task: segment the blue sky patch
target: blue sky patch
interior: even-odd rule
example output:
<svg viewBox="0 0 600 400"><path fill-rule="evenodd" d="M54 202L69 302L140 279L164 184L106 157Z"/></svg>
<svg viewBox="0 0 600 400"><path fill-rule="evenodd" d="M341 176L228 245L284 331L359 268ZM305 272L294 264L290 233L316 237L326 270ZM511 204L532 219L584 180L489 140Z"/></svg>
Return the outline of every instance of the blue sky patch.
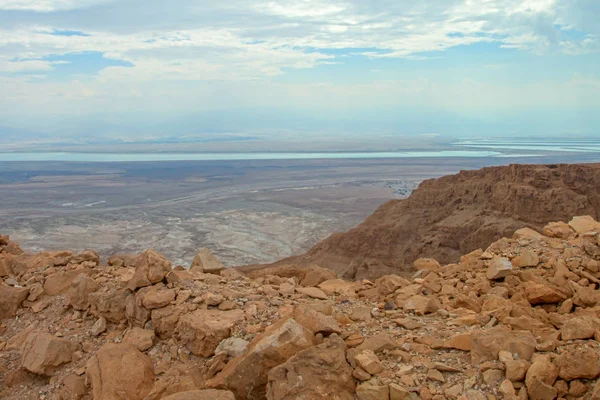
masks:
<svg viewBox="0 0 600 400"><path fill-rule="evenodd" d="M92 35L80 31L70 30L53 30L53 31L48 34L50 34L56 36L65 36L69 37L74 36L88 37Z"/></svg>

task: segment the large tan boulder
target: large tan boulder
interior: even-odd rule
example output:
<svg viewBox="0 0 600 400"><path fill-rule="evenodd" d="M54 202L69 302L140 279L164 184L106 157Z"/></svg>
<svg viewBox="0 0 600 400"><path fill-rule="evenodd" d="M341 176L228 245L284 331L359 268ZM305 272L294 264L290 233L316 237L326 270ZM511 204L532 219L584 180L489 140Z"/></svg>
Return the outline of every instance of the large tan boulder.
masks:
<svg viewBox="0 0 600 400"><path fill-rule="evenodd" d="M132 278L128 283L128 288L133 291L138 288L152 285L161 281L172 270L172 264L162 255L150 249L148 249L137 258L135 266L135 272Z"/></svg>
<svg viewBox="0 0 600 400"><path fill-rule="evenodd" d="M237 400L261 400L265 398L266 386L268 379L268 372L273 368L283 363L300 351L313 346L314 336L311 332L293 319L289 318L278 322L269 327L266 331L254 338L243 355L232 360L225 367L216 377L207 381L206 386L231 390L235 395Z"/></svg>
<svg viewBox="0 0 600 400"><path fill-rule="evenodd" d="M573 217L571 221L567 224L579 235L589 232L594 232L592 231L599 232L600 230L600 223L594 220L594 218L588 215L586 216L579 216Z"/></svg>
<svg viewBox="0 0 600 400"><path fill-rule="evenodd" d="M32 332L27 337L21 349L21 367L33 373L43 375L51 375L62 365L71 362L73 353L77 350L78 344L65 339L59 338L44 332Z"/></svg>
<svg viewBox="0 0 600 400"><path fill-rule="evenodd" d="M6 285L0 283L0 321L7 318L11 318L15 316L18 309L29 294L29 289L20 287L14 287Z"/></svg>
<svg viewBox="0 0 600 400"><path fill-rule="evenodd" d="M573 230L567 223L560 221L562 222L551 222L544 227L543 230L544 235L551 237L563 239L569 239L573 237L575 232Z"/></svg>
<svg viewBox="0 0 600 400"><path fill-rule="evenodd" d="M65 293L70 289L72 285L74 280L78 277L83 274L92 274L93 270L85 268L80 269L71 270L63 271L58 271L53 274L49 275L46 279L44 283L44 292L50 296L54 296Z"/></svg>
<svg viewBox="0 0 600 400"><path fill-rule="evenodd" d="M112 266L121 267L135 267L136 262L139 255L135 254L115 254L108 259L108 265Z"/></svg>
<svg viewBox="0 0 600 400"><path fill-rule="evenodd" d="M203 390L196 390L177 393L167 396L162 398L162 400L236 400L234 394L230 391L211 389L207 389Z"/></svg>
<svg viewBox="0 0 600 400"><path fill-rule="evenodd" d="M440 269L441 268L440 263L436 260L432 258L419 258L413 262L413 266L414 270L419 271L419 270L436 271Z"/></svg>
<svg viewBox="0 0 600 400"><path fill-rule="evenodd" d="M335 273L329 269L323 268L315 264L310 264L306 269L305 274L303 278L300 282L300 285L306 287L316 287L321 283L328 280L333 279L337 277Z"/></svg>
<svg viewBox="0 0 600 400"><path fill-rule="evenodd" d="M328 298L326 294L321 290L315 287L296 287L296 292L316 299L327 300Z"/></svg>
<svg viewBox="0 0 600 400"><path fill-rule="evenodd" d="M589 339L594 337L596 330L600 328L600 319L589 316L581 316L579 317L575 317L568 320L564 323L560 329L562 340L574 340Z"/></svg>
<svg viewBox="0 0 600 400"><path fill-rule="evenodd" d="M123 339L123 343L129 343L134 345L137 349L141 351L145 351L152 347L156 336L153 330L138 328L140 327L133 327L128 330Z"/></svg>
<svg viewBox="0 0 600 400"><path fill-rule="evenodd" d="M557 389L553 387L554 384L558 376L558 368L546 357L541 356L536 359L527 372L525 382L528 394L531 400L554 400L557 396Z"/></svg>
<svg viewBox="0 0 600 400"><path fill-rule="evenodd" d="M548 285L540 284L531 284L526 287L526 295L527 299L531 305L548 304L557 303L566 300L567 296L556 288L552 287Z"/></svg>
<svg viewBox="0 0 600 400"><path fill-rule="evenodd" d="M332 335L327 342L300 352L284 363L272 369L268 374L267 395L267 400L282 400L303 399L326 400L332 399L345 400L354 400L355 385L351 367L346 360L345 353L345 343L336 335Z"/></svg>
<svg viewBox="0 0 600 400"><path fill-rule="evenodd" d="M504 278L512 273L512 266L511 261L504 257L494 257L489 263L486 273L487 278L491 280L495 280Z"/></svg>
<svg viewBox="0 0 600 400"><path fill-rule="evenodd" d="M90 310L91 314L97 317L104 317L108 322L118 323L126 319L125 311L126 307L127 299L130 295L126 289L118 289L114 287L106 287L102 290L88 294L88 299L90 306Z"/></svg>
<svg viewBox="0 0 600 400"><path fill-rule="evenodd" d="M142 303L143 307L149 310L165 307L175 300L176 295L175 290L171 289L163 288L156 288L158 289L148 291L142 298Z"/></svg>
<svg viewBox="0 0 600 400"><path fill-rule="evenodd" d="M320 333L327 335L334 333L341 333L341 328L338 322L332 317L312 309L305 306L299 306L294 309L293 316L296 321L313 332L315 334Z"/></svg>
<svg viewBox="0 0 600 400"><path fill-rule="evenodd" d="M157 336L163 340L171 338L175 332L180 317L183 312L183 310L181 306L170 305L163 308L152 310L151 315L151 319Z"/></svg>
<svg viewBox="0 0 600 400"><path fill-rule="evenodd" d="M84 311L88 309L89 305L88 295L98 290L99 286L92 278L85 274L79 274L72 282L68 292L68 300L70 305L75 309Z"/></svg>
<svg viewBox="0 0 600 400"><path fill-rule="evenodd" d="M97 266L100 262L100 257L98 253L92 250L84 250L84 251L77 255L71 257L70 259L70 263L75 264L81 264L85 262L91 263Z"/></svg>
<svg viewBox="0 0 600 400"><path fill-rule="evenodd" d="M197 310L190 314L186 314L181 317L177 326L177 335L180 340L193 354L208 357L214 354L215 350L222 340L226 339L231 336L231 331L235 324L244 319L244 312L240 310L225 311L201 309Z"/></svg>
<svg viewBox="0 0 600 400"><path fill-rule="evenodd" d="M532 333L528 331L512 331L504 327L500 326L487 331L474 332L471 336L471 360L474 365L487 361L497 361L500 350L506 350L513 354L518 353L519 359L530 360L536 349L536 340Z"/></svg>
<svg viewBox="0 0 600 400"><path fill-rule="evenodd" d="M217 258L208 248L200 248L197 252L194 258L190 267L190 272L208 273L219 274L225 267Z"/></svg>
<svg viewBox="0 0 600 400"><path fill-rule="evenodd" d="M13 273L11 265L11 260L12 256L3 254L0 254L0 277L4 277L8 276L13 275Z"/></svg>
<svg viewBox="0 0 600 400"><path fill-rule="evenodd" d="M595 379L600 373L599 356L593 349L576 348L562 354L558 361L559 371L559 377L567 381L578 379Z"/></svg>
<svg viewBox="0 0 600 400"><path fill-rule="evenodd" d="M540 260L538 254L534 251L530 249L524 249L519 256L515 257L512 261L512 265L516 268L534 267L538 265Z"/></svg>
<svg viewBox="0 0 600 400"><path fill-rule="evenodd" d="M409 281L397 275L386 275L380 278L375 281L378 293L384 296L394 293L398 289L402 287L410 285Z"/></svg>
<svg viewBox="0 0 600 400"><path fill-rule="evenodd" d="M86 376L92 387L93 400L142 400L153 388L155 376L152 361L148 356L142 353L130 344L110 344L105 345L98 350L96 354L89 359L86 365Z"/></svg>
<svg viewBox="0 0 600 400"><path fill-rule="evenodd" d="M149 287L145 287L136 292L134 296L128 296L126 302L125 314L128 321L132 326L144 327L146 323L150 320L151 316L151 310L146 309L143 305L143 301L144 295L152 289Z"/></svg>

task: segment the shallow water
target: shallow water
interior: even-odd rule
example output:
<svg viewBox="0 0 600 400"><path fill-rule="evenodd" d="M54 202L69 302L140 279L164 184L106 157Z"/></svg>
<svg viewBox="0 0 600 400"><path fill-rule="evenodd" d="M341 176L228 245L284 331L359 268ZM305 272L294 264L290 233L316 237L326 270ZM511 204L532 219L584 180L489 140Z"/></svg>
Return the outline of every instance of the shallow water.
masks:
<svg viewBox="0 0 600 400"><path fill-rule="evenodd" d="M211 161L234 160L259 160L314 159L357 159L380 158L393 158L474 157L490 157L503 156L501 152L481 150L446 150L442 151L418 151L396 152L322 152L298 153L291 152L269 153L82 153L60 152L26 152L0 153L0 161L54 161L77 162L119 162L142 161Z"/></svg>

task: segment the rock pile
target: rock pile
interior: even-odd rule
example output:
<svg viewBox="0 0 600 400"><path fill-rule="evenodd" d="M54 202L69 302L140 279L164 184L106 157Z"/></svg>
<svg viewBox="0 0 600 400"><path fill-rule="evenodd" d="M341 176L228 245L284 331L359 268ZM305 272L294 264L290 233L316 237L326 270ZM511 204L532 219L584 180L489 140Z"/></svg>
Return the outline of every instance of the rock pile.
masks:
<svg viewBox="0 0 600 400"><path fill-rule="evenodd" d="M569 222L548 223L542 234L526 228L462 257L458 263L443 265L432 259L416 260L412 277L386 275L376 280L344 281L317 264L305 269L291 265L274 267L244 275L233 269L222 269L210 252L202 249L192 269L175 266L151 249L135 257L111 257L110 265L104 265L93 251L25 254L7 236L0 236L0 399L45 399L246 400L337 399L341 400L458 399L462 400L511 399L600 399L600 224L590 217L575 217Z"/></svg>

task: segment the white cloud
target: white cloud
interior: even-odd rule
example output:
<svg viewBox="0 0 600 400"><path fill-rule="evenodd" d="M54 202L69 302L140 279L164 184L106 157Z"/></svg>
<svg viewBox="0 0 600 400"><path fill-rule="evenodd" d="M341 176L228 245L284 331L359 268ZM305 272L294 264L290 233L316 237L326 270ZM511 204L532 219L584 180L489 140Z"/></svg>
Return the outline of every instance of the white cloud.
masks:
<svg viewBox="0 0 600 400"><path fill-rule="evenodd" d="M0 0L0 10L15 10L41 12L52 12L65 10L69 10L87 7L102 3L107 0Z"/></svg>
<svg viewBox="0 0 600 400"><path fill-rule="evenodd" d="M344 84L321 84L318 77L304 84L284 84L273 78L293 69L310 69L320 65L347 62L342 53L365 56L371 64L367 70L383 72L370 74L370 79L384 75L383 59L398 58L434 61L448 49L480 43L493 43L503 48L538 54L551 53L566 56L597 53L600 49L600 5L594 0L289 0L270 1L232 0L221 2L181 0L167 6L160 0L146 0L142 8L134 1L74 0L0 0L0 103L5 113L34 108L45 113L135 110L193 110L198 108L282 106L291 108L382 107L417 105L467 113L474 110L527 109L534 105L550 107L573 107L583 102L599 108L597 77L568 78L523 84L515 81L499 83L495 80L434 79L424 73L419 80L382 80L359 85L350 79ZM73 76L71 81L51 82L43 77L58 63L46 61L47 56L99 51L106 57L130 62L134 67L108 67L91 77ZM82 31L88 36L55 34L59 31ZM561 28L582 33L574 36L565 35ZM503 65L503 60L493 60L485 65Z"/></svg>

